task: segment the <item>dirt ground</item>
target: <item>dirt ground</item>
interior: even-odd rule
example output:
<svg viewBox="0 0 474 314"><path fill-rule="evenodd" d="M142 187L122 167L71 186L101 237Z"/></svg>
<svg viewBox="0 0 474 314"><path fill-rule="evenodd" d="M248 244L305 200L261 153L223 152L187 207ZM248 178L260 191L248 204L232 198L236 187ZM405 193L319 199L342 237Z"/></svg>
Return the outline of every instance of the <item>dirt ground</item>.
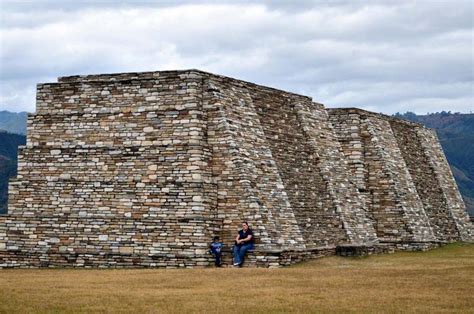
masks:
<svg viewBox="0 0 474 314"><path fill-rule="evenodd" d="M124 313L182 313L195 312L218 313L343 312L393 312L416 312L433 313L437 312L474 313L474 244L454 244L427 252L405 252L361 258L328 257L281 269L215 269L178 269L174 270L156 269L116 270L64 269L0 270L0 313L25 313L29 312L52 313L93 312Z"/></svg>

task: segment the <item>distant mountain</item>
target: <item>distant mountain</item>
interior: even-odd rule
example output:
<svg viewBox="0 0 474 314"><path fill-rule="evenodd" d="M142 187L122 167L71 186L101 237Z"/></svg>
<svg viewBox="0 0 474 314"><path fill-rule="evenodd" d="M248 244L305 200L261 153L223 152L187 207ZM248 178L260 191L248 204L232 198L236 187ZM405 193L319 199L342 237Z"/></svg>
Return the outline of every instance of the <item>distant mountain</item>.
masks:
<svg viewBox="0 0 474 314"><path fill-rule="evenodd" d="M19 145L24 145L26 142L26 138L24 135L16 134L9 133L4 131L0 131L0 214L7 212L8 188L8 182L9 178L16 176L17 170L17 150Z"/></svg>
<svg viewBox="0 0 474 314"><path fill-rule="evenodd" d="M446 112L442 112L425 115L417 115L411 112L407 112L403 114L398 113L394 116L423 124L428 127L436 130L441 144L449 163L461 193L471 216L474 216L474 114L466 114Z"/></svg>
<svg viewBox="0 0 474 314"><path fill-rule="evenodd" d="M26 135L27 117L28 112L20 112L18 113L6 111L0 111L0 130L4 130L9 132L19 134Z"/></svg>

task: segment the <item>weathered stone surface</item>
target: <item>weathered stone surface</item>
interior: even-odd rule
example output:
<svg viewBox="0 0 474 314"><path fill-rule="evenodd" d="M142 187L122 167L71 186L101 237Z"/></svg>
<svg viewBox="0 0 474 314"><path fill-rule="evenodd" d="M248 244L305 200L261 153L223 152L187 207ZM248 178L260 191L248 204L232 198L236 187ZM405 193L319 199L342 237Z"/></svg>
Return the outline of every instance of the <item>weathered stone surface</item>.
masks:
<svg viewBox="0 0 474 314"><path fill-rule="evenodd" d="M330 119L350 167L352 177L362 196L376 227L377 234L380 241L408 243L450 242L460 240L473 241L472 225L469 221L465 206L460 196L447 162L434 132L418 124L354 108L329 109Z"/></svg>
<svg viewBox="0 0 474 314"><path fill-rule="evenodd" d="M213 235L219 234L229 249L241 221L249 220L258 242L255 251L249 255L248 265L277 267L328 254L369 254L397 249L427 249L443 242L472 239L472 227L446 161L434 133L418 125L355 109L325 110L324 106L313 102L307 97L195 70L62 77L58 83L38 85L37 112L29 116L27 144L19 150L18 176L9 185L9 214L0 217L0 267L203 267L213 264L206 247Z"/></svg>

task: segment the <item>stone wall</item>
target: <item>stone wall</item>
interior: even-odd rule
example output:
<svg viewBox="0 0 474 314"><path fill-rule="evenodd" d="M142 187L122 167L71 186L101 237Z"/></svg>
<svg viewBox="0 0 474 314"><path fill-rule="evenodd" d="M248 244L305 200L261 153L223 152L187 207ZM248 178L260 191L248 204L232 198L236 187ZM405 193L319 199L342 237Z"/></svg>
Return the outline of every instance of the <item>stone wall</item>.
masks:
<svg viewBox="0 0 474 314"><path fill-rule="evenodd" d="M434 130L423 128L418 128L417 132L422 140L421 143L422 147L429 159L429 163L441 189L444 200L445 206L439 206L438 220L442 220L438 223L438 228L447 229L451 228L443 225L447 223L452 224L453 220L457 230L454 234L459 234L459 240L473 242L474 240L474 229L473 225L470 221L464 202L456 184L455 180L436 134ZM445 215L448 217L440 217Z"/></svg>
<svg viewBox="0 0 474 314"><path fill-rule="evenodd" d="M223 210L220 202L218 207L227 223L223 224L223 238L230 239L235 235L235 231L242 219L257 221L251 213L245 214L241 209L247 207L257 209L257 215L270 218L259 229L267 231L259 237L261 243L267 242L266 248L300 249L347 243L373 244L377 239L372 225L358 201L356 188L351 185L346 175L346 165L338 144L334 139L325 109L322 105L313 103L306 97L219 76L212 76L206 81L213 95L213 103L218 105L224 133L217 134L216 139L228 139L232 153L221 159L228 161L225 167L239 163L233 170L240 170L240 178L245 177L245 181L224 184L220 169L216 175L219 193L227 196L221 199L228 204L230 193L237 193L233 196L243 202L246 197L251 205L244 205L236 209L240 216L231 210ZM270 235L276 242L270 248L266 235ZM229 151L228 147L219 146L218 151L222 154ZM248 187L234 188L239 184L248 184ZM226 191L225 185L233 187L230 191ZM234 219L228 217L231 212ZM229 169L225 174L232 173Z"/></svg>
<svg viewBox="0 0 474 314"><path fill-rule="evenodd" d="M18 176L9 183L9 214L0 218L0 267L72 266L77 267L203 267L213 264L206 248L213 235L221 235L229 250L241 221L248 220L254 230L257 242L256 249L249 261L249 265L266 266L287 265L324 254L361 251L373 252L388 251L380 242L403 248L411 248L441 241L468 240L472 236L464 207L443 154L433 134L417 125L411 128L400 122L360 111L343 110L326 112L323 105L314 103L307 97L195 70L64 77L56 83L38 85L36 113L29 116L27 142L19 151ZM420 145L424 147L423 154L413 149ZM421 171L416 165L423 162Z"/></svg>
<svg viewBox="0 0 474 314"><path fill-rule="evenodd" d="M472 225L468 222L464 204L454 191L459 194L448 165L434 132L418 124L354 108L329 109L330 118L349 164L352 176L368 207L376 227L379 240L383 242L417 243L446 242L471 239Z"/></svg>
<svg viewBox="0 0 474 314"><path fill-rule="evenodd" d="M143 257L146 265L191 266L208 264L207 245L214 222L215 198L207 148L205 114L202 107L201 79L171 72L140 80L118 79L114 80L72 79L56 84L38 85L37 110L29 123L27 145L19 151L18 177L10 185L9 217L6 223L8 230L8 250L41 256L65 252L69 259L63 262L79 266L89 259L93 263L116 264L115 253ZM23 228L18 232L12 232L19 224ZM77 260L71 260L70 256L77 256Z"/></svg>
<svg viewBox="0 0 474 314"><path fill-rule="evenodd" d="M224 222L222 228L222 234L227 243L231 243L241 222L246 219L252 224L257 236L262 247L269 250L284 249L305 248L302 236L290 206L278 168L273 158L269 145L265 138L260 119L257 114L251 96L252 92L261 93L265 91L251 91L243 82L223 80L213 76L205 81L210 94L209 109L215 109L220 117L223 126L212 135L219 144L214 150L219 158L213 158L213 169L217 184L218 194L223 196L218 202L218 211Z"/></svg>
<svg viewBox="0 0 474 314"><path fill-rule="evenodd" d="M456 225L452 216L445 197L443 197L443 189L437 179L431 160L432 152L424 149L424 144L430 143L426 137L423 137L423 132L428 130L422 129L418 126L409 124L399 120L390 120L390 125L393 131L404 160L410 173L417 192L420 198L423 203L423 207L433 229L434 234L438 240L450 242L457 239L459 235L456 229Z"/></svg>

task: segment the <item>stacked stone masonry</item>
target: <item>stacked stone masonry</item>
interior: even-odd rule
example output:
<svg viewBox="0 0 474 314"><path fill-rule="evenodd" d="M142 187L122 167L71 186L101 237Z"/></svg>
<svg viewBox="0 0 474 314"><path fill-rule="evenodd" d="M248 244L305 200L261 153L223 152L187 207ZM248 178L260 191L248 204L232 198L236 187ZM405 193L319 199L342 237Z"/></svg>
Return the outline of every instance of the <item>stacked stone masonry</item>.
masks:
<svg viewBox="0 0 474 314"><path fill-rule="evenodd" d="M29 116L27 142L19 151L18 176L10 181L8 214L0 217L0 267L205 267L213 264L207 249L210 239L219 234L229 250L241 221L248 220L255 233L257 244L246 265L277 267L324 255L388 252L394 249L424 249L454 241L473 241L473 229L448 165L434 132L420 125L357 109L327 109L307 97L196 70L61 77L57 83L39 84L37 92L37 111Z"/></svg>

